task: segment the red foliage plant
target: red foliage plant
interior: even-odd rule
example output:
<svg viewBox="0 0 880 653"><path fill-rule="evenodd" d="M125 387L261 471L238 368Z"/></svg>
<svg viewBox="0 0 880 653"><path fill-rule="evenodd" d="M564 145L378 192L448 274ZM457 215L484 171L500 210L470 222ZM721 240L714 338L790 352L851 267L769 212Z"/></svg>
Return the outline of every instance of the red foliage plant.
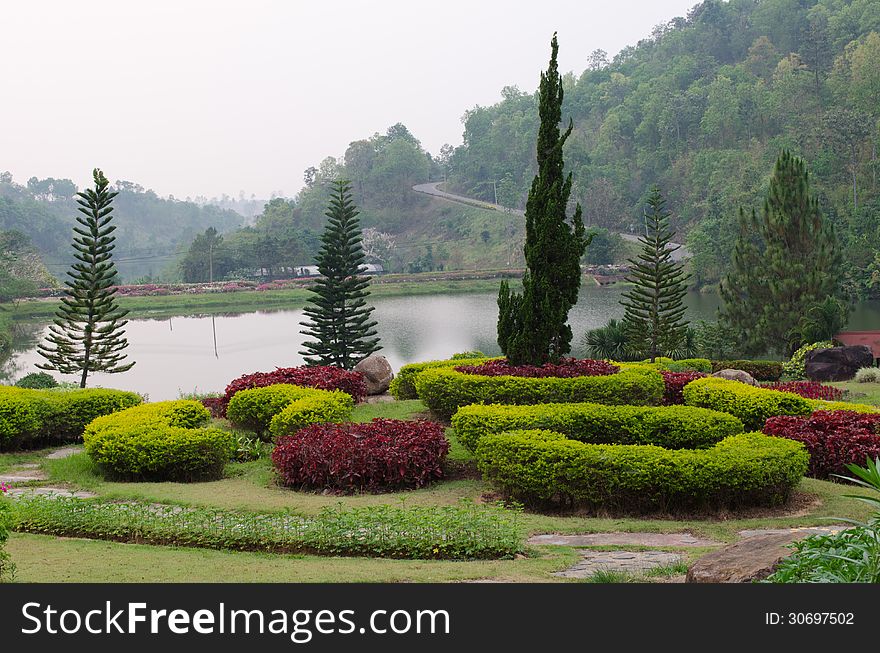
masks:
<svg viewBox="0 0 880 653"><path fill-rule="evenodd" d="M837 411L817 411L808 416L780 416L768 418L763 429L765 434L801 441L810 453L809 475L816 478L827 478L832 474L847 474L846 463L864 465L868 457L873 459L880 455L880 414L860 413L852 411L841 410Z"/></svg>
<svg viewBox="0 0 880 653"><path fill-rule="evenodd" d="M423 420L409 421L377 418L368 423L316 424L304 428L292 435L279 438L272 453L272 461L282 484L289 487L317 489L330 489L347 493L362 491L380 492L394 489L423 487L431 481L442 477L442 463L449 450L442 424Z"/></svg>
<svg viewBox="0 0 880 653"><path fill-rule="evenodd" d="M827 386L815 381L794 381L790 382L778 382L762 384L762 387L774 390L793 393L809 399L816 399L832 401L838 401L842 400L844 394L843 390L831 386Z"/></svg>
<svg viewBox="0 0 880 653"><path fill-rule="evenodd" d="M511 365L504 359L491 360L478 365L465 365L457 366L455 370L462 373L489 376L512 376L534 378L553 377L604 376L619 372L619 367L603 360L563 358L557 363L546 363L540 366L527 365L515 366Z"/></svg>
<svg viewBox="0 0 880 653"><path fill-rule="evenodd" d="M301 367L277 368L271 372L259 372L238 377L227 386L218 406L219 416L225 417L227 405L236 392L247 389L279 384L290 384L326 390L340 390L351 395L356 403L362 402L366 396L366 384L362 374L331 366L305 366Z"/></svg>
<svg viewBox="0 0 880 653"><path fill-rule="evenodd" d="M665 388L663 401L664 405L676 405L684 403L683 394L683 390L684 386L696 379L707 376L704 373L695 371L675 372L664 370L659 371L663 377Z"/></svg>

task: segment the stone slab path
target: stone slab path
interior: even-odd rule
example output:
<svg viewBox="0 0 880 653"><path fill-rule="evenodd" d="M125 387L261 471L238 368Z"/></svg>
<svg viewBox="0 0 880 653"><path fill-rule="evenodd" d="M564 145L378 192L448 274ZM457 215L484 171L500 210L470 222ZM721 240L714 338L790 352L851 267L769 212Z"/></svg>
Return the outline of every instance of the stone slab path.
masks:
<svg viewBox="0 0 880 653"><path fill-rule="evenodd" d="M39 463L22 463L10 469L4 473L0 473L0 482L11 485L7 492L9 497L19 497L27 495L39 495L53 497L78 498L84 499L97 497L97 494L87 491L74 491L64 488L45 486L35 486L30 484L48 480L48 476L43 472ZM67 446L55 450L46 456L47 459L62 459L83 451L83 446ZM18 484L29 484L23 487L14 487Z"/></svg>
<svg viewBox="0 0 880 653"><path fill-rule="evenodd" d="M63 447L52 452L45 457L48 459L61 459L66 458L84 451L83 446L66 446L68 447Z"/></svg>
<svg viewBox="0 0 880 653"><path fill-rule="evenodd" d="M9 497L18 497L30 495L39 495L52 497L73 498L83 499L94 498L99 495L88 491L72 491L67 489L50 487L24 487L22 488L10 488L7 493Z"/></svg>
<svg viewBox="0 0 880 653"><path fill-rule="evenodd" d="M537 545L555 545L581 547L586 546L639 546L662 547L704 547L721 546L720 542L697 537L689 533L640 533L619 532L615 533L599 533L576 535L569 535L547 534L533 536L528 540L528 544Z"/></svg>
<svg viewBox="0 0 880 653"><path fill-rule="evenodd" d="M0 474L0 482L9 484L22 483L28 483L36 481L45 481L48 477L36 466L30 466L22 465L15 468L11 469L4 473Z"/></svg>
<svg viewBox="0 0 880 653"><path fill-rule="evenodd" d="M799 537L806 537L810 535L827 535L836 533L851 527L850 525L842 524L808 527L801 527L777 529L762 529L744 530L738 531L738 535L742 538L747 538L768 535L795 534Z"/></svg>
<svg viewBox="0 0 880 653"><path fill-rule="evenodd" d="M610 571L630 573L642 572L661 567L666 567L679 563L682 559L679 554L660 551L642 551L638 552L618 551L599 551L581 550L582 560L568 569L552 574L555 576L567 578L587 578L600 571Z"/></svg>

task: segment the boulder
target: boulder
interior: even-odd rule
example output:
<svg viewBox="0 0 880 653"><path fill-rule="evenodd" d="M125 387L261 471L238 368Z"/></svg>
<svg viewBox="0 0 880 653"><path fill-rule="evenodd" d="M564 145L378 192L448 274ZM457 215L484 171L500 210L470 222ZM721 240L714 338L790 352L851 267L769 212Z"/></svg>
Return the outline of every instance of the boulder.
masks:
<svg viewBox="0 0 880 653"><path fill-rule="evenodd" d="M748 373L742 370L730 369L723 369L711 375L714 377L737 381L754 386L758 386L758 382Z"/></svg>
<svg viewBox="0 0 880 653"><path fill-rule="evenodd" d="M387 391L394 376L392 369L386 358L381 355L373 354L363 359L354 367L354 371L361 373L364 377L368 395L380 395Z"/></svg>
<svg viewBox="0 0 880 653"><path fill-rule="evenodd" d="M701 557L689 567L685 582L692 583L743 583L763 579L770 575L782 559L791 555L793 551L788 546L803 534L794 532L776 533L749 537L729 546Z"/></svg>
<svg viewBox="0 0 880 653"><path fill-rule="evenodd" d="M863 367L871 367L874 363L873 354L870 348L864 345L854 345L812 350L807 353L805 360L805 373L808 379L815 381L845 381L853 378L857 370Z"/></svg>

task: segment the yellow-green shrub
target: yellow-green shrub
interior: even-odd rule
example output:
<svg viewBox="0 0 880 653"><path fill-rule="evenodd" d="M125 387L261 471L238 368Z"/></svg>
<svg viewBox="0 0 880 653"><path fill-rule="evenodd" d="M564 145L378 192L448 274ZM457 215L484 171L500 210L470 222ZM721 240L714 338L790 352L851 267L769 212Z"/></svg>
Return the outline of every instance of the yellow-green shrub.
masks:
<svg viewBox="0 0 880 653"><path fill-rule="evenodd" d="M122 480L164 480L181 481L208 480L220 478L224 467L236 450L233 434L214 428L204 428L210 418L210 412L195 400L178 400L142 405L96 419L86 427L83 437L86 451L103 472L109 477Z"/></svg>
<svg viewBox="0 0 880 653"><path fill-rule="evenodd" d="M398 400L405 400L418 398L414 383L416 376L427 369L438 368L450 368L462 365L478 365L493 359L485 357L478 358L463 358L415 363L402 366L391 382L389 390L393 397Z"/></svg>
<svg viewBox="0 0 880 653"><path fill-rule="evenodd" d="M687 406L614 406L590 403L514 405L472 405L460 407L452 418L452 425L460 442L473 451L482 437L491 433L528 429L550 430L564 434L568 438L588 443L631 444L651 444L671 449L708 447L728 436L743 432L743 424L732 415L702 408Z"/></svg>
<svg viewBox="0 0 880 653"><path fill-rule="evenodd" d="M707 377L690 382L682 389L685 405L698 406L732 414L741 420L747 430L761 429L768 417L783 415L808 415L814 410L812 401L792 393L776 391L721 378Z"/></svg>
<svg viewBox="0 0 880 653"><path fill-rule="evenodd" d="M519 431L485 435L477 444L476 456L480 471L512 497L532 505L560 504L629 511L731 508L754 505L776 505L784 502L807 470L809 456L801 443L756 433L747 433L730 436L707 449L666 449L651 445L588 444L569 439L560 433L538 430Z"/></svg>
<svg viewBox="0 0 880 653"><path fill-rule="evenodd" d="M449 368L426 369L416 377L415 384L418 396L435 414L448 418L461 406L473 404L512 404L569 403L591 402L605 404L655 405L661 403L665 387L661 373L647 366L626 367L614 374L599 376L525 378L512 376L484 376L457 372Z"/></svg>
<svg viewBox="0 0 880 653"><path fill-rule="evenodd" d="M288 384L278 384L269 386L238 391L230 400L227 410L227 417L234 425L254 431L263 436L270 432L273 436L289 434L309 424L315 423L344 421L349 419L354 403L351 396L341 391L329 391Z"/></svg>
<svg viewBox="0 0 880 653"><path fill-rule="evenodd" d="M109 389L43 390L0 386L0 450L21 447L33 447L78 440L82 436L85 426L98 417L141 404L141 398L135 393Z"/></svg>
<svg viewBox="0 0 880 653"><path fill-rule="evenodd" d="M813 410L823 410L827 411L846 410L863 413L876 413L880 412L880 407L871 405L862 404L839 401L816 400L812 399L807 401L809 401Z"/></svg>

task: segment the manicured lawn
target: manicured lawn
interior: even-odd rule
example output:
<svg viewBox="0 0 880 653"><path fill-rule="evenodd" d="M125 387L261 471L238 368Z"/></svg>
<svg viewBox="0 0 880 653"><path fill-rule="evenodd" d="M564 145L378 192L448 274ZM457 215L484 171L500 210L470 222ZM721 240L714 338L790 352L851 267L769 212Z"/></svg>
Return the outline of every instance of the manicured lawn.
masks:
<svg viewBox="0 0 880 653"><path fill-rule="evenodd" d="M843 382L830 382L826 384L848 391L848 393L843 400L854 402L880 406L880 383L858 383L854 381L847 381Z"/></svg>

